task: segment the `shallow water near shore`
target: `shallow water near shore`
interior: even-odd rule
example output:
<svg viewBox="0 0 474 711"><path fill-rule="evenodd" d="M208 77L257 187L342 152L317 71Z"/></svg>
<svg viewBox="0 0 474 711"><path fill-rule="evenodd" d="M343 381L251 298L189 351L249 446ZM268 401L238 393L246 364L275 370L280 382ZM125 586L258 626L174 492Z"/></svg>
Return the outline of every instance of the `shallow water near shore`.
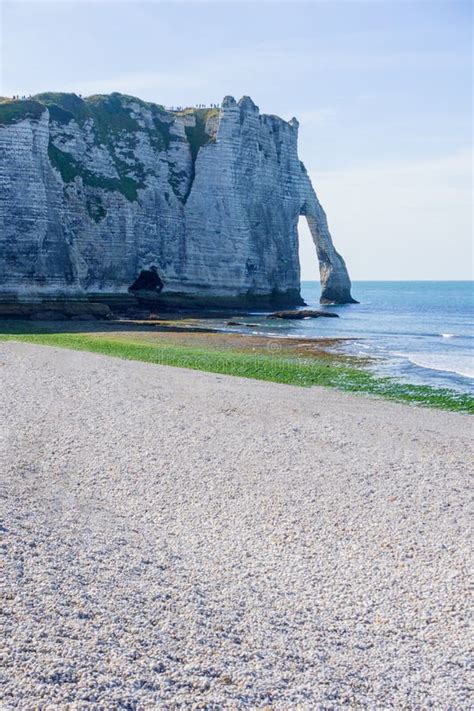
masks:
<svg viewBox="0 0 474 711"><path fill-rule="evenodd" d="M449 388L468 393L474 393L474 287L472 282L424 281L384 282L354 281L352 292L360 304L323 307L319 306L320 282L302 282L302 295L310 308L323 308L337 313L340 319L305 319L301 321L268 320L264 314L253 313L251 317L255 332L282 337L331 338L351 338L344 347L346 352L378 358L375 368L382 375L389 375L405 382Z"/></svg>

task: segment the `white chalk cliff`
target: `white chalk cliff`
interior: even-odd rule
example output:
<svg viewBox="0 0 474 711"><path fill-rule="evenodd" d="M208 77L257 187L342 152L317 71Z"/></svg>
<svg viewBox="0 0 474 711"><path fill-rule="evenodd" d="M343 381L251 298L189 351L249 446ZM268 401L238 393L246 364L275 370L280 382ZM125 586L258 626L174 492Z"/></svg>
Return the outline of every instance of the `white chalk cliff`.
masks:
<svg viewBox="0 0 474 711"><path fill-rule="evenodd" d="M297 153L298 122L262 114L250 98L225 97L220 108L168 111L160 106L119 94L81 98L73 94L44 94L25 101L0 100L0 298L77 298L126 294L141 272L155 267L167 294L182 294L224 303L228 300L242 303L299 302L300 280L297 225L300 214L306 216L319 258L323 303L351 302L350 282L344 261L334 248L324 212Z"/></svg>

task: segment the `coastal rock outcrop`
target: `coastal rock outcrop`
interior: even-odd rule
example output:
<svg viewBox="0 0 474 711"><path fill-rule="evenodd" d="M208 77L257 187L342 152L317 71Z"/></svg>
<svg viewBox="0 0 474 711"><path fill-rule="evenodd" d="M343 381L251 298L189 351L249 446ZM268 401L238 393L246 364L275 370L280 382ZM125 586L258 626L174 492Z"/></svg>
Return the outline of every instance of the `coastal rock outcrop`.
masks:
<svg viewBox="0 0 474 711"><path fill-rule="evenodd" d="M307 318L318 318L322 317L331 318L339 318L338 314L329 311L309 310L301 309L303 310L286 310L274 312L267 316L268 319L274 318L292 320L301 320Z"/></svg>
<svg viewBox="0 0 474 711"><path fill-rule="evenodd" d="M121 94L95 96L83 99L73 94L47 94L24 100L0 100L0 300L110 299L140 293L143 284L147 293L224 303L301 303L297 224L300 215L306 216L319 259L322 289L321 300L325 303L351 302L350 281L344 261L334 248L324 212L297 153L298 122L263 114L248 96L238 101L226 96L219 108L171 110Z"/></svg>

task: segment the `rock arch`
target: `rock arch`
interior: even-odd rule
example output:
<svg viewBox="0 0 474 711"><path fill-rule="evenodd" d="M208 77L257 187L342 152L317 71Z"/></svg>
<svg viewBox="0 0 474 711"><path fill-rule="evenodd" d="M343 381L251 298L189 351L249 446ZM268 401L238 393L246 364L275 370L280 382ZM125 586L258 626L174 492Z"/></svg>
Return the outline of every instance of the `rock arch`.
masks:
<svg viewBox="0 0 474 711"><path fill-rule="evenodd" d="M359 303L351 296L351 283L346 265L343 258L335 249L328 227L326 215L320 204L304 166L300 164L303 174L303 195L298 216L305 216L314 243L319 264L321 290L320 303L328 304Z"/></svg>

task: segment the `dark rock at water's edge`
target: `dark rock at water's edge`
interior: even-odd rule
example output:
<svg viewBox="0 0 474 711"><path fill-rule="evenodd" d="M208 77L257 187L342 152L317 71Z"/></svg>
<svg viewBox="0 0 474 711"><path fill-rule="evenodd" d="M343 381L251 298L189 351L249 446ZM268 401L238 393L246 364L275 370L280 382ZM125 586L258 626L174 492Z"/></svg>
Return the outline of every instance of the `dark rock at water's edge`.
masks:
<svg viewBox="0 0 474 711"><path fill-rule="evenodd" d="M96 321L97 319L94 315L90 314L79 314L77 315L73 315L68 318L72 321L84 321L88 322L92 321Z"/></svg>
<svg viewBox="0 0 474 711"><path fill-rule="evenodd" d="M116 93L85 98L65 93L46 93L24 100L0 99L0 183L2 187L0 223L0 300L62 301L103 296L105 301L135 295L142 304L168 298L179 306L244 308L253 304L270 308L301 305L297 223L300 215L305 216L314 241L320 266L321 300L325 303L352 303L350 280L343 260L334 247L323 210L297 152L298 122L263 114L247 96L238 101L226 96L219 108L171 110L137 98Z"/></svg>
<svg viewBox="0 0 474 711"><path fill-rule="evenodd" d="M66 315L58 310L46 310L44 311L36 311L31 314L30 319L36 321L64 321L68 319Z"/></svg>
<svg viewBox="0 0 474 711"><path fill-rule="evenodd" d="M83 320L108 319L112 318L112 312L110 308L107 304L90 302L85 300L81 301L71 301L47 300L27 303L19 302L0 302L0 318L27 319L42 321L56 321L69 319L79 321Z"/></svg>
<svg viewBox="0 0 474 711"><path fill-rule="evenodd" d="M275 318L293 320L299 320L307 318L317 318L321 317L334 318L339 318L338 314L330 312L325 311L313 310L287 310L283 311L279 311L269 314L266 318Z"/></svg>
<svg viewBox="0 0 474 711"><path fill-rule="evenodd" d="M174 311L178 310L191 311L239 310L248 311L256 309L266 310L278 307L304 306L305 302L301 297L299 290L289 290L285 292L274 290L269 294L261 294L241 293L234 295L216 295L211 292L205 293L192 294L185 292L173 292L164 290L159 293L148 290L133 291L139 306L161 311ZM111 303L109 297L104 297L107 303ZM95 300L98 295L94 295Z"/></svg>
<svg viewBox="0 0 474 711"><path fill-rule="evenodd" d="M338 295L332 295L332 299L330 293L325 292L325 297L321 296L320 301L321 305L326 305L349 304L359 304L360 302L354 299L350 294L348 291L348 296L343 301L339 300L340 296L340 292L337 292Z"/></svg>

